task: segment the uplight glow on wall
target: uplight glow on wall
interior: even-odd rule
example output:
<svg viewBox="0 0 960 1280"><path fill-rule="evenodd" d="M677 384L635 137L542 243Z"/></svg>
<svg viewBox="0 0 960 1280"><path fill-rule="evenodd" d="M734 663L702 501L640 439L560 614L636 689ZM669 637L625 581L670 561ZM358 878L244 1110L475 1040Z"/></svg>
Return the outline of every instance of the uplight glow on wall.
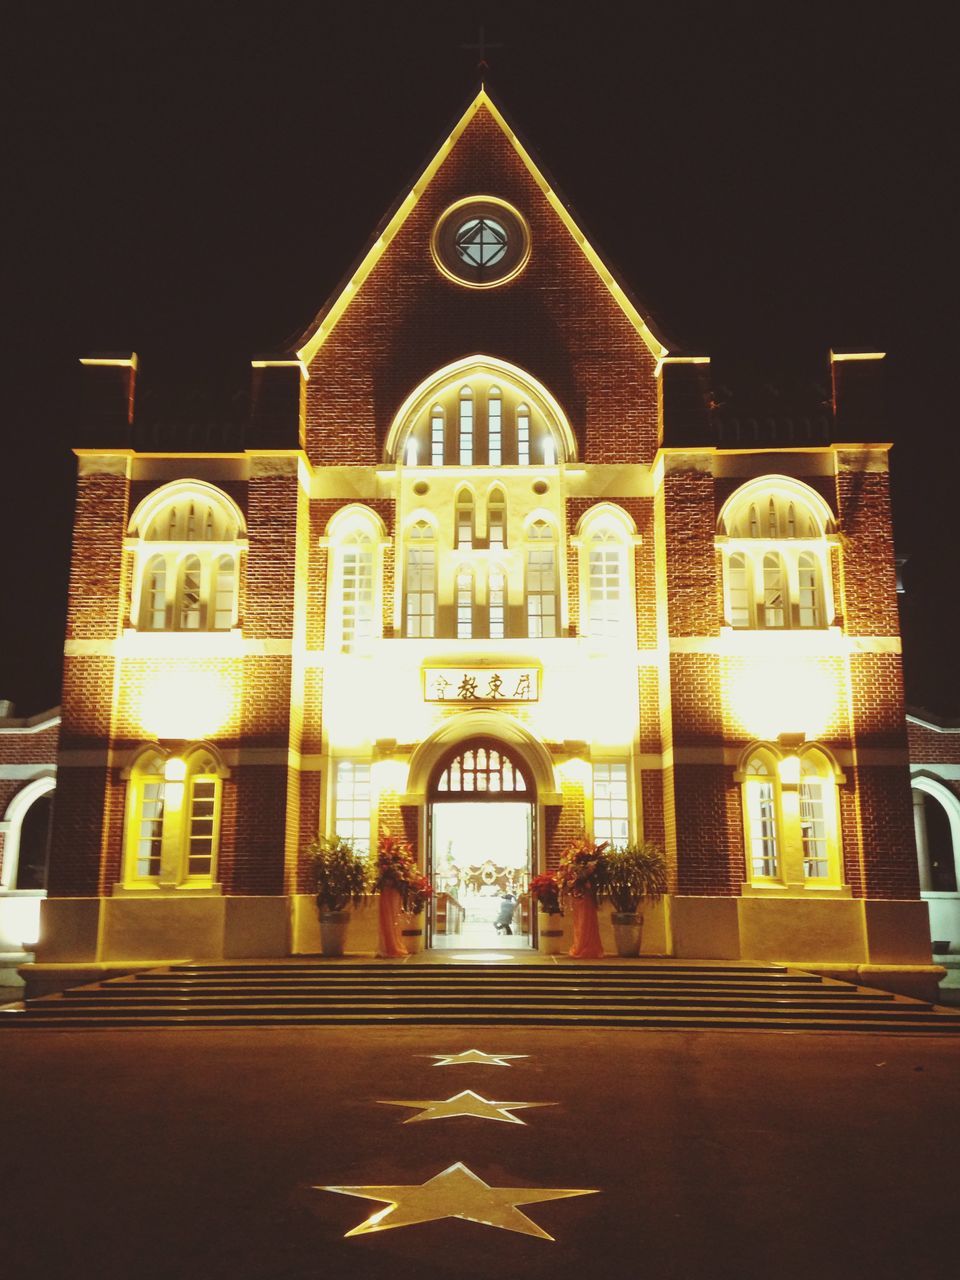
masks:
<svg viewBox="0 0 960 1280"><path fill-rule="evenodd" d="M785 657L780 659L753 659L742 664L728 666L722 684L725 715L729 728L747 739L774 740L782 733L803 734L808 740L820 738L841 717L844 704L842 676L836 665L814 659Z"/></svg>
<svg viewBox="0 0 960 1280"><path fill-rule="evenodd" d="M140 697L139 718L145 731L159 739L181 739L188 740L209 739L223 732L235 715L239 706L239 692L225 673L214 670L171 672L158 675L146 685Z"/></svg>

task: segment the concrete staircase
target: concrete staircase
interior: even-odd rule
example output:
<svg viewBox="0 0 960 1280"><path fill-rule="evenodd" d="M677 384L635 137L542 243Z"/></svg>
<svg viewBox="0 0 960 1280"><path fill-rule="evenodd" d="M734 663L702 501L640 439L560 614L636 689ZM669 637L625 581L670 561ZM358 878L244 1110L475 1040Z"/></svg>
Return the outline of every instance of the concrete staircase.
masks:
<svg viewBox="0 0 960 1280"><path fill-rule="evenodd" d="M35 999L0 1013L0 1026L50 1029L184 1027L209 1028L320 1025L506 1025L680 1029L728 1029L960 1033L960 1012L778 966L703 964L664 961L587 964L425 964L303 960L277 963L185 964L117 978Z"/></svg>

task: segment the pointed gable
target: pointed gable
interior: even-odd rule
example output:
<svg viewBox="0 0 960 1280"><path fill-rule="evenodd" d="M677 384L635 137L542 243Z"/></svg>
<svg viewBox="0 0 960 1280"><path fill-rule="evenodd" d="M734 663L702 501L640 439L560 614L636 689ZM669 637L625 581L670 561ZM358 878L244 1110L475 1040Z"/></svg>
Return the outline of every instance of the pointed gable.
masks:
<svg viewBox="0 0 960 1280"><path fill-rule="evenodd" d="M567 209L484 90L480 92L417 182L387 220L349 280L303 336L297 354L310 371L306 397L306 448L315 462L377 464L394 414L411 389L434 371L468 355L483 354L505 359L529 371L556 395L573 426L584 461L649 461L656 447L655 363L667 350L584 237ZM504 202L529 229L529 258L515 276L494 287L476 288L455 279L437 263L435 231L449 207L473 198Z"/></svg>

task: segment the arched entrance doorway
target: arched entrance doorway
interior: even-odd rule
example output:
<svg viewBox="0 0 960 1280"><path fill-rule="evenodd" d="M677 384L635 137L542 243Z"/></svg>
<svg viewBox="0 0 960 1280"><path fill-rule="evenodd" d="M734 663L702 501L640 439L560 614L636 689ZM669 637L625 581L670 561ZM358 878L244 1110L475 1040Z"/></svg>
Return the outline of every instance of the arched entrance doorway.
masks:
<svg viewBox="0 0 960 1280"><path fill-rule="evenodd" d="M430 916L430 944L437 949L524 949L533 945L528 888L532 874L535 839L536 790L526 764L496 739L477 738L456 746L439 760L431 776L428 791L428 871L434 887Z"/></svg>

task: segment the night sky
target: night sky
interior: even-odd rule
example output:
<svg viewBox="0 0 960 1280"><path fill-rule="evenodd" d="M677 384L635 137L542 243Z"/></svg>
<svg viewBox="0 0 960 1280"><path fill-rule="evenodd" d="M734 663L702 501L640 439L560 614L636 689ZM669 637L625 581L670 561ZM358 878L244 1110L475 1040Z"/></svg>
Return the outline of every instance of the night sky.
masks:
<svg viewBox="0 0 960 1280"><path fill-rule="evenodd" d="M229 414L232 388L245 385L250 355L277 350L312 317L355 259L386 209L408 186L476 91L478 54L461 48L487 26L490 90L573 206L592 241L670 338L685 350L712 355L718 382L826 380L828 347L887 351L898 552L908 557L903 614L909 703L960 715L956 560L960 455L951 403L955 353L955 50L945 31L946 6L711 4L370 3L112 3L5 5L3 77L7 89L3 285L6 319L0 425L3 435L0 691L28 715L57 702L72 504L78 356L93 351L138 351L144 405L175 418Z"/></svg>

